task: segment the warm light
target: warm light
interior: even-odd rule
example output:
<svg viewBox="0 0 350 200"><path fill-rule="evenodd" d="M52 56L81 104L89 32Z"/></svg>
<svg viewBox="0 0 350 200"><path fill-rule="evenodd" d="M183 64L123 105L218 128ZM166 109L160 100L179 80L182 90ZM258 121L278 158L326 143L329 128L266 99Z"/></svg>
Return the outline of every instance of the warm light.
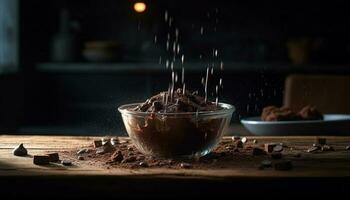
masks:
<svg viewBox="0 0 350 200"><path fill-rule="evenodd" d="M145 11L146 9L146 4L142 2L136 2L134 5L134 10L139 13L141 13Z"/></svg>

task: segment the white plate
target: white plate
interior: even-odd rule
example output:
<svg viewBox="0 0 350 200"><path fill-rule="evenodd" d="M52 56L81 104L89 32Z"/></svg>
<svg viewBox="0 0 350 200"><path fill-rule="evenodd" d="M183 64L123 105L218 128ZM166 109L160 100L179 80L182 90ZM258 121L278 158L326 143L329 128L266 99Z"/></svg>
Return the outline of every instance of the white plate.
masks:
<svg viewBox="0 0 350 200"><path fill-rule="evenodd" d="M295 121L263 121L258 117L253 117L242 119L241 122L245 128L249 130L252 134L259 135L350 135L350 115L340 114L325 114L323 120L317 120Z"/></svg>

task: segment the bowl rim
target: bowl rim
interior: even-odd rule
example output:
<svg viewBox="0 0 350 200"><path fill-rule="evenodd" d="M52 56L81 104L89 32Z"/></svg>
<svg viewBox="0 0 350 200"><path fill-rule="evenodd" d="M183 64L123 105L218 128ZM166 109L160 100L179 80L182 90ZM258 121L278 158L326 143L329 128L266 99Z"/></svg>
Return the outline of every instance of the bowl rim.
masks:
<svg viewBox="0 0 350 200"><path fill-rule="evenodd" d="M231 105L232 104L224 103L221 102L217 104L225 109L212 111L208 111L190 112L168 113L150 112L132 111L125 109L132 106L136 106L142 103L137 103L125 104L118 107L118 110L122 115L127 114L131 115L148 116L151 114L154 114L164 116L194 116L198 115L203 116L222 115L232 114L236 109L235 106Z"/></svg>

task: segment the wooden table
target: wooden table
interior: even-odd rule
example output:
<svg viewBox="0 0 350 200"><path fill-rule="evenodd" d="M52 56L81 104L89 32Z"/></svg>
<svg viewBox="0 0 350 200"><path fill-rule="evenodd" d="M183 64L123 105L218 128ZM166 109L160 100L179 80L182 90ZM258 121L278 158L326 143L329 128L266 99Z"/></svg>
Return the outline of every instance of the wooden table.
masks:
<svg viewBox="0 0 350 200"><path fill-rule="evenodd" d="M109 197L143 197L143 195L161 197L173 197L207 195L224 196L228 195L241 196L261 195L270 193L277 194L288 192L292 195L296 195L302 192L309 192L313 196L318 195L322 196L347 193L350 177L350 151L345 151L344 147L350 144L350 137L327 137L327 143L336 148L335 152L312 154L305 153L297 162L293 162L294 166L292 171L259 170L252 168L235 167L231 169L212 169L208 170L198 169L120 169L107 169L89 165L82 162L77 163L72 167L66 167L59 165L41 166L33 165L31 157L17 157L12 155L12 149L20 143L23 143L31 155L48 151L60 151L90 145L94 137L46 136L20 136L2 135L0 139L0 190L7 191L6 195L30 195L37 196L36 192L57 197L88 196L98 195L100 197L105 195ZM316 137L256 137L260 143L273 142L283 142L294 148L305 149L313 144Z"/></svg>

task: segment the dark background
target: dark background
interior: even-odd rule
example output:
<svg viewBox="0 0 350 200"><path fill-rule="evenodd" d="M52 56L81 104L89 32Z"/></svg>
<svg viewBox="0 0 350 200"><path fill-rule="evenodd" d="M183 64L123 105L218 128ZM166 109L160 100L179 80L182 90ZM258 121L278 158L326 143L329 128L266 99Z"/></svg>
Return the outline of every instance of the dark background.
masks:
<svg viewBox="0 0 350 200"><path fill-rule="evenodd" d="M143 13L137 13L132 9L135 1L119 0L80 0L68 1L20 0L18 4L19 51L18 72L9 74L0 74L0 133L70 134L126 134L116 107L126 103L143 101L150 96L167 89L171 74L165 67L165 60L172 58L172 54L166 50L166 39L169 32L174 39L174 31L178 27L181 53L185 55L186 82L190 89L202 91L201 80L208 64L214 63L216 77L222 77L224 84L219 100L235 105L237 110L232 122L237 122L242 117L258 115L264 105L281 105L285 78L293 73L322 74L349 74L350 48L348 20L349 16L347 6L338 2L309 2L281 1L283 2L255 1L144 1L148 9ZM88 41L112 41L117 44L112 51L113 59L97 62L93 62L82 54ZM306 44L302 47L308 53L300 63L292 58L290 44L297 46L301 43ZM62 47L64 53L59 54L67 59L59 61L54 53L54 43L65 43L56 39L58 34L69 43ZM69 13L68 33L62 34L60 15L65 8ZM164 19L165 11L174 19L170 28ZM213 48L218 50L218 57L212 57ZM224 64L224 71L218 70L221 60ZM179 69L180 64L176 63L175 68Z"/></svg>

